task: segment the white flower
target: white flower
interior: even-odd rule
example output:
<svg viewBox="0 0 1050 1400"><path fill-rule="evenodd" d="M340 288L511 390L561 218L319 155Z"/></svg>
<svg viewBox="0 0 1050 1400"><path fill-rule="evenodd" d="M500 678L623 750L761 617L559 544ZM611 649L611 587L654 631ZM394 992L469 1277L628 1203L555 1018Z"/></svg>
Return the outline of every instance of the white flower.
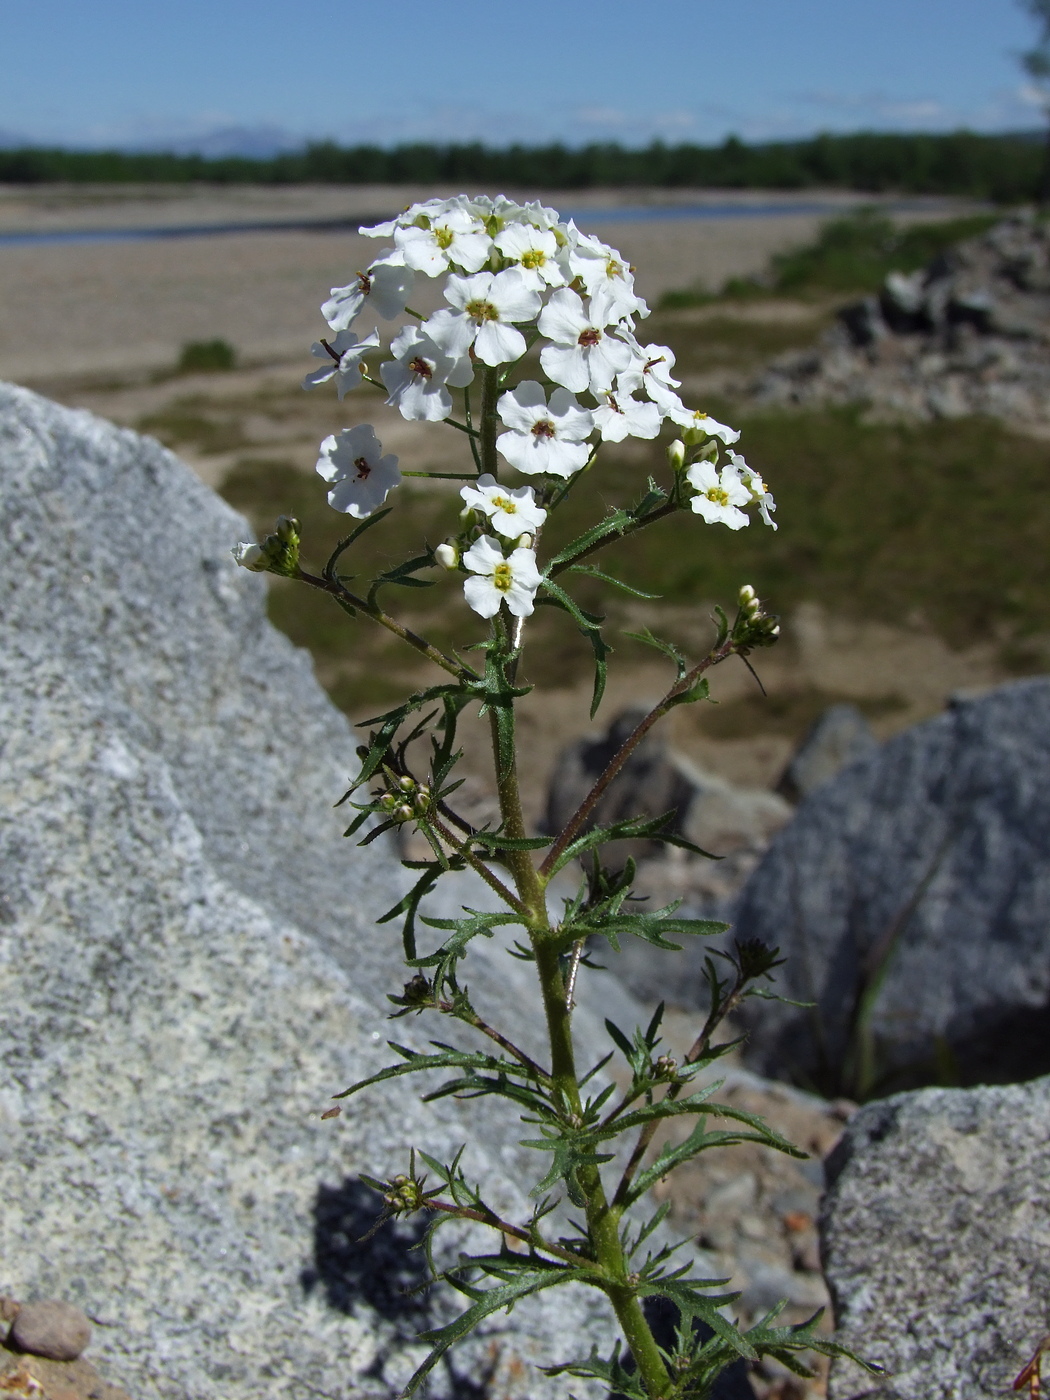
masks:
<svg viewBox="0 0 1050 1400"><path fill-rule="evenodd" d="M760 515L764 524L776 530L778 525L771 519L771 513L776 511L776 504L768 488L759 473L749 466L742 455L731 450L727 453L730 461L739 473L744 486L748 489L752 502L758 505Z"/></svg>
<svg viewBox="0 0 1050 1400"><path fill-rule="evenodd" d="M360 226L357 231L364 237L391 237L397 228L419 223L420 219L425 220L441 216L451 210L465 208L468 202L465 196L461 195L451 199L433 198L423 202L418 202L408 207L394 219L370 227Z"/></svg>
<svg viewBox="0 0 1050 1400"><path fill-rule="evenodd" d="M445 288L445 297L455 310L442 309L429 318L422 330L454 356L465 355L472 344L478 359L491 367L520 359L526 349L525 337L510 323L529 321L535 317L541 306L540 293L528 287L520 270L511 268L497 274L485 272L469 277L450 275Z"/></svg>
<svg viewBox="0 0 1050 1400"><path fill-rule="evenodd" d="M571 234L568 261L572 274L581 278L590 297L603 292L616 308L618 319L631 314L649 315L648 306L634 293L634 280L631 269L618 251L603 243L594 236L581 234L571 221L568 228Z"/></svg>
<svg viewBox="0 0 1050 1400"><path fill-rule="evenodd" d="M654 403L672 402L678 398L674 391L680 387L680 382L670 375L675 362L675 353L666 346L655 344L641 346L630 331L623 331L623 337L633 350L634 358L628 368L619 376L618 387L633 392L643 389Z"/></svg>
<svg viewBox="0 0 1050 1400"><path fill-rule="evenodd" d="M676 394L663 394L659 400L663 415L685 430L685 439L688 445L694 445L704 440L705 437L719 437L727 446L739 440L741 432L720 422L707 413L688 409Z"/></svg>
<svg viewBox="0 0 1050 1400"><path fill-rule="evenodd" d="M555 235L549 228L540 228L528 223L510 223L494 239L495 246L504 256L518 264L526 285L538 293L548 286L562 286L566 279L557 261L558 245Z"/></svg>
<svg viewBox="0 0 1050 1400"><path fill-rule="evenodd" d="M522 486L512 490L498 484L490 473L478 477L476 485L462 487L460 493L467 506L482 512L489 517L493 529L499 534L512 539L537 531L546 519L547 511L536 504L534 493L530 487Z"/></svg>
<svg viewBox="0 0 1050 1400"><path fill-rule="evenodd" d="M447 270L451 263L471 273L478 271L488 259L491 247L491 241L481 221L462 208L455 208L429 218L423 215L424 223L394 229L395 244L407 266L433 277Z"/></svg>
<svg viewBox="0 0 1050 1400"><path fill-rule="evenodd" d="M515 617L527 617L534 611L534 598L541 581L534 550L527 548L516 548L506 559L497 541L492 536L482 535L463 556L463 562L475 576L466 580L464 587L465 596L471 608L484 618L492 618L499 610L503 601Z"/></svg>
<svg viewBox="0 0 1050 1400"><path fill-rule="evenodd" d="M309 373L302 382L302 388L309 389L336 377L338 396L340 400L362 381L361 362L368 350L378 349L379 344L378 328L361 341L349 329L338 332L331 341L315 342L311 347L311 354L323 361L322 368Z"/></svg>
<svg viewBox="0 0 1050 1400"><path fill-rule="evenodd" d="M691 499L691 509L709 523L723 523L734 531L749 524L749 517L738 507L750 503L751 493L742 483L736 467L728 464L719 471L712 462L704 460L693 464L687 469L687 478L698 494Z"/></svg>
<svg viewBox="0 0 1050 1400"><path fill-rule="evenodd" d="M554 292L538 318L539 331L554 343L544 347L540 356L543 369L551 380L576 393L590 388L596 394L611 389L615 376L627 368L631 361L631 350L624 342L609 335L606 328L620 319L620 312L603 296L593 296L586 311L579 295L567 287Z"/></svg>
<svg viewBox="0 0 1050 1400"><path fill-rule="evenodd" d="M526 475L547 474L568 478L585 465L591 451L585 440L594 428L594 418L591 412L581 407L572 394L562 387L553 391L548 405L542 385L530 380L503 394L497 403L501 419L511 431L500 435L497 441L497 449L510 464Z"/></svg>
<svg viewBox="0 0 1050 1400"><path fill-rule="evenodd" d="M615 393L609 392L598 395L599 405L592 413L604 441L620 442L629 436L645 439L655 438L660 432L662 417L659 407L654 403L643 402L622 391L623 376L619 378Z"/></svg>
<svg viewBox="0 0 1050 1400"><path fill-rule="evenodd" d="M242 542L235 545L231 551L237 564L251 571L262 572L267 571L268 563L264 550L256 543Z"/></svg>
<svg viewBox="0 0 1050 1400"><path fill-rule="evenodd" d="M414 280L413 272L400 263L384 260L373 263L367 272L359 273L354 281L344 287L331 288L330 299L321 306L322 315L333 330L340 331L347 329L361 310L366 300L375 308L377 314L385 319L392 319L403 312Z"/></svg>
<svg viewBox="0 0 1050 1400"><path fill-rule="evenodd" d="M328 494L329 505L360 520L369 516L382 504L390 490L400 484L401 478L397 458L394 454L382 455L382 447L371 425L362 424L328 437L322 442L316 470L332 487Z"/></svg>
<svg viewBox="0 0 1050 1400"><path fill-rule="evenodd" d="M390 352L398 358L381 364L380 375L388 393L387 403L398 407L404 418L411 420L441 421L452 413L452 398L446 386L463 387L472 381L474 372L468 357L451 355L437 345L416 326L405 327L392 343Z"/></svg>
<svg viewBox="0 0 1050 1400"><path fill-rule="evenodd" d="M446 541L437 546L434 551L434 556L438 565L447 571L453 571L459 567L459 551L453 543Z"/></svg>

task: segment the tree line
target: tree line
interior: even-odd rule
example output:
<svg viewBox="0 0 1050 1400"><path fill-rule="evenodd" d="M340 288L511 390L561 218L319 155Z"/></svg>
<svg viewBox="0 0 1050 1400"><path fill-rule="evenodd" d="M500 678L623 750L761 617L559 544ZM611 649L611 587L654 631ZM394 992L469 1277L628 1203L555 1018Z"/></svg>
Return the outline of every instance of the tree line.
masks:
<svg viewBox="0 0 1050 1400"><path fill-rule="evenodd" d="M655 143L641 150L610 144L488 147L482 144L409 144L387 149L372 145L344 146L325 141L267 158L29 147L0 151L0 182L23 184L59 182L322 184L421 183L561 189L643 186L796 190L833 187L873 193L953 194L1009 203L1039 196L1044 159L1041 139L1030 134L984 135L961 131L947 134L824 134L801 141L747 144L732 136L717 146Z"/></svg>

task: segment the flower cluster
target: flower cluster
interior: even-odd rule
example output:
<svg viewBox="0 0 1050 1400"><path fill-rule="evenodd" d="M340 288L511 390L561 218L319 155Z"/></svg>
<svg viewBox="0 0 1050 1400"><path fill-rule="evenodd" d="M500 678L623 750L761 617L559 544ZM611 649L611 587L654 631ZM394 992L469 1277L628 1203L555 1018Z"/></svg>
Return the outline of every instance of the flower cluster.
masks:
<svg viewBox="0 0 1050 1400"><path fill-rule="evenodd" d="M531 488L502 489L489 471L462 495L476 515L486 517L493 533L440 546L436 562L472 575L464 581L467 600L483 617L493 616L503 600L517 617L528 615L541 579L532 545L559 482L588 467L603 442L657 438L666 422L681 432L680 482L691 509L706 521L738 529L748 524L751 504L769 526L774 505L765 484L732 447L740 433L682 402L671 349L639 339L636 322L650 313L635 290L632 270L617 251L541 204L466 195L414 204L397 218L360 232L393 243L347 286L334 288L321 309L333 334L311 347L322 366L305 378L304 388L335 379L340 398L364 378L385 388L388 403L410 421L450 420L454 411L453 391L463 391L462 427L477 441L469 391L477 378L498 386L496 451L511 469L538 479L539 501ZM331 485L329 500L334 507L362 519L376 510L400 479L396 457L385 455L371 427L357 427L325 440L316 469ZM376 379L369 374L364 357L380 349L380 330L355 331L355 321L374 312L382 320L410 320L393 337ZM416 276L444 279L444 306L424 318L410 308ZM534 346L548 387L531 377L513 383L513 368ZM497 536L516 545L508 554Z"/></svg>

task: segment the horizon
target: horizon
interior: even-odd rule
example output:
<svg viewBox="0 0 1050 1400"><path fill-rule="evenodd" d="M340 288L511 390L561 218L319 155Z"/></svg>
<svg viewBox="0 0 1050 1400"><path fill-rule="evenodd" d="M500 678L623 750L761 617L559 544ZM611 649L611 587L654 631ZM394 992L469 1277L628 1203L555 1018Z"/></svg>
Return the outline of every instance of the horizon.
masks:
<svg viewBox="0 0 1050 1400"><path fill-rule="evenodd" d="M526 11L494 13L479 0L447 0L440 13L411 4L376 13L354 0L340 0L319 19L284 0L228 0L220 7L197 0L151 14L128 0L97 0L89 12L74 0L55 0L46 8L20 0L0 0L9 63L0 97L0 146L266 156L326 141L388 149L407 144L566 145L612 144L642 150L655 141L717 147L732 133L748 145L807 139L822 132L943 133L964 129L983 134L1025 132L1039 123L1039 96L1021 72L1016 55L1035 40L1034 27L1014 0L881 0L877 10L856 0L668 0L643 23L627 0L609 0L597 25L589 12L551 0L532 0Z"/></svg>

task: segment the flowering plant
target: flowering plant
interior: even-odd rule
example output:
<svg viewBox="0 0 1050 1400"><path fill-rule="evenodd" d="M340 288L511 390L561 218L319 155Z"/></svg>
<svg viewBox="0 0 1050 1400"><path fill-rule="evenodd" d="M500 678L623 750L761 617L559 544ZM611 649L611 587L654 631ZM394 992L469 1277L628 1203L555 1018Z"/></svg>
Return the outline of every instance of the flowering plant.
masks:
<svg viewBox="0 0 1050 1400"><path fill-rule="evenodd" d="M346 834L363 833L362 845L398 827L416 827L429 845L428 859L404 861L415 877L411 890L379 922L402 918L405 960L413 975L393 1001L396 1016L429 1013L451 1017L478 1032L480 1048L464 1052L435 1043L430 1054L392 1044L397 1061L344 1093L409 1074L452 1071L437 1094L502 1095L540 1132L526 1143L547 1155L528 1219L502 1219L460 1166L414 1152L408 1173L373 1181L391 1215L428 1212L432 1230L457 1217L492 1227L499 1247L436 1272L470 1300L458 1320L424 1335L433 1348L406 1388L410 1394L449 1347L487 1316L543 1288L574 1281L602 1291L618 1320L627 1350L554 1362L549 1373L594 1378L633 1400L706 1397L719 1373L738 1357L772 1356L805 1374L799 1352L838 1353L815 1325L778 1326L776 1310L744 1333L728 1320L719 1281L694 1278L655 1233L668 1207L634 1223L652 1185L707 1148L745 1140L796 1153L759 1119L713 1101L696 1077L728 1048L713 1044L714 1032L742 999L765 990L777 951L749 942L706 962L711 1008L681 1064L660 1049L660 1014L631 1036L609 1025L630 1077L623 1092L577 1066L572 1024L576 983L594 940L638 936L658 948L678 948L673 938L724 933L727 925L679 917L676 904L640 914L629 909L635 865L604 865L606 845L642 837L697 851L672 825L673 814L594 825L595 807L632 752L662 715L707 697L710 668L774 642L779 630L750 587L741 588L734 618L716 608L711 649L697 661L646 631L636 635L670 659L676 675L661 701L638 723L559 834L536 837L526 829L519 792L514 703L531 689L524 677L526 622L540 603L566 612L594 652L593 716L603 696L608 650L598 615L581 607L568 588L575 573L637 593L593 563L596 554L682 510L734 530L750 525L752 506L768 526L775 506L763 480L734 449L739 433L682 402L670 349L638 340L636 322L649 313L620 254L539 204L463 196L414 205L393 221L361 232L393 244L321 308L333 333L312 347L322 366L305 385L335 380L340 396L363 380L381 386L403 418L446 424L463 436L465 471L408 473L462 478L460 530L436 546L426 545L361 589L342 567L359 536L390 513L384 503L403 475L370 426L359 425L324 440L317 469L330 486L329 503L359 521L316 575L301 567L298 522L283 517L264 543L239 545L234 553L244 567L289 576L328 593L345 612L389 629L446 676L373 720L347 799L365 792ZM541 1065L480 1016L459 976L471 940L503 925L520 929L519 953L534 963L549 1040L549 1059ZM634 504L613 510L547 558L540 545L549 517L597 462L603 442L656 438L666 422L681 430L668 449L669 480L646 482ZM434 570L461 578L466 606L490 623L478 665L440 649L385 610L379 594L391 586L425 586ZM477 828L455 810L458 719L474 703L489 720L500 823ZM421 917L420 904L445 872L470 868L498 899L498 908L447 920ZM360 337L352 326L371 309L382 319L406 319L374 377L364 362L380 345L378 328ZM671 1301L680 1318L672 1347L657 1345L643 1303L657 1296ZM409 307L415 275L443 277L446 306L425 317ZM558 912L550 908L550 881L585 855L584 875ZM696 1124L682 1143L651 1150L660 1123L684 1115ZM564 1196L584 1217L570 1238L551 1233L552 1211ZM432 952L417 947L417 922L438 930L443 940ZM614 1180L605 1177L623 1138L630 1139ZM425 766L410 758L430 734Z"/></svg>

